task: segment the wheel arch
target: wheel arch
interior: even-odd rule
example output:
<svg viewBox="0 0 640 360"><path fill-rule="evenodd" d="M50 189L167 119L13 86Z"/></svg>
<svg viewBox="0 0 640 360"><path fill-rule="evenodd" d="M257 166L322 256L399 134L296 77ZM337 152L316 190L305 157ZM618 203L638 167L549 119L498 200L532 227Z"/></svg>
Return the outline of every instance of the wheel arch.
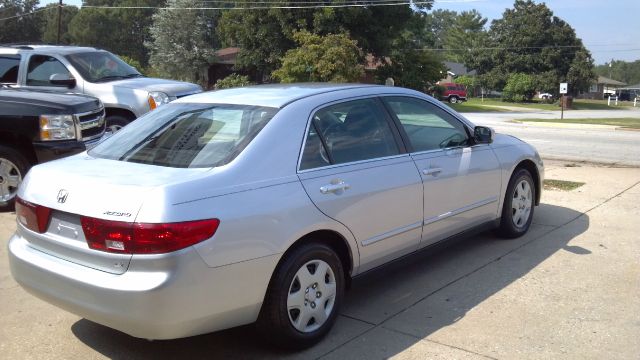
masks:
<svg viewBox="0 0 640 360"><path fill-rule="evenodd" d="M539 205L541 197L542 184L539 171L536 165L532 160L528 159L524 159L518 163L512 172L512 176L517 170L522 169L528 170L533 178L535 187L535 195L536 193L535 205Z"/></svg>
<svg viewBox="0 0 640 360"><path fill-rule="evenodd" d="M25 136L5 131L0 131L0 145L12 147L22 153L29 162L31 166L37 163L38 161L33 145L30 139Z"/></svg>
<svg viewBox="0 0 640 360"><path fill-rule="evenodd" d="M357 248L355 252L351 248L347 239L341 234L334 230L322 229L324 230L316 230L306 234L298 239L290 245L280 258L273 272L272 277L277 271L288 256L292 252L299 247L309 243L318 243L326 245L335 251L340 259L344 269L345 279L346 285L349 286L354 268L354 257L357 253Z"/></svg>
<svg viewBox="0 0 640 360"><path fill-rule="evenodd" d="M131 111L127 109L120 108L114 107L105 107L105 118L107 118L111 116L121 116L126 118L130 122L136 119L137 118L135 114Z"/></svg>

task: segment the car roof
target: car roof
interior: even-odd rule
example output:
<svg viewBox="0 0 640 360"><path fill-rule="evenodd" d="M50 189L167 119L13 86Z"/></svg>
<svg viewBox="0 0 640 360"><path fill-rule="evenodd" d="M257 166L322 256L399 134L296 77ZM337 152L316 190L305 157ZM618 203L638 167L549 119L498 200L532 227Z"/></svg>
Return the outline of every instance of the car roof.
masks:
<svg viewBox="0 0 640 360"><path fill-rule="evenodd" d="M292 84L275 84L241 87L230 89L211 91L193 95L176 100L175 103L212 103L244 105L260 106L280 108L294 101L304 98L325 93L351 89L374 88L383 87L378 85L358 84L311 83L294 83Z"/></svg>
<svg viewBox="0 0 640 360"><path fill-rule="evenodd" d="M16 44L10 45L0 45L0 53L11 53L13 54L27 52L34 52L38 53L40 52L44 53L69 54L81 52L96 51L101 50L96 48L91 47L69 46L46 45Z"/></svg>

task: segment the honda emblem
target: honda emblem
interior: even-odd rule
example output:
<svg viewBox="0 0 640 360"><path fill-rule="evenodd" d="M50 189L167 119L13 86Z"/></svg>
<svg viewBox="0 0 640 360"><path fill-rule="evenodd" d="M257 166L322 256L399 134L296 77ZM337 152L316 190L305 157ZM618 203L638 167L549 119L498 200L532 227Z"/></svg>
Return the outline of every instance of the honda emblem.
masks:
<svg viewBox="0 0 640 360"><path fill-rule="evenodd" d="M57 202L60 203L65 203L67 199L68 195L68 191L64 189L61 189L58 193L57 198Z"/></svg>

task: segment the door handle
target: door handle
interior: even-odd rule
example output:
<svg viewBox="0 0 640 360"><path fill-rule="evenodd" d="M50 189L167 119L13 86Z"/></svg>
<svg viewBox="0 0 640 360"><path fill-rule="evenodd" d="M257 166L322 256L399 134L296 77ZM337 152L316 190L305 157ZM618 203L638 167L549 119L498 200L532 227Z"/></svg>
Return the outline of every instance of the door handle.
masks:
<svg viewBox="0 0 640 360"><path fill-rule="evenodd" d="M332 182L331 184L325 185L320 187L320 191L322 194L337 193L341 192L350 188L350 185L341 180L340 181Z"/></svg>
<svg viewBox="0 0 640 360"><path fill-rule="evenodd" d="M430 175L435 176L440 173L441 173L443 169L441 168L431 168L427 169L423 169L422 172L425 175Z"/></svg>

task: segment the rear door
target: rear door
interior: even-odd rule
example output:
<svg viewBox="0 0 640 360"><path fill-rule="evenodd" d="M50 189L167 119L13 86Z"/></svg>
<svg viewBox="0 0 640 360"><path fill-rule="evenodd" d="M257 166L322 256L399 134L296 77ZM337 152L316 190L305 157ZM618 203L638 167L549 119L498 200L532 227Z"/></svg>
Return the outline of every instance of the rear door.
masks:
<svg viewBox="0 0 640 360"><path fill-rule="evenodd" d="M417 98L409 97L384 97L384 101L396 120L419 170L424 186L424 226L421 246L428 245L487 221L495 219L497 215L499 194L501 190L501 179L498 160L488 144L474 144L465 125L451 114L435 105Z"/></svg>
<svg viewBox="0 0 640 360"><path fill-rule="evenodd" d="M389 260L417 249L421 237L422 219L422 183L416 167L409 154L405 152L397 130L390 120L379 100L368 98L333 104L318 110L312 115L299 167L299 176L306 191L313 202L325 215L344 224L353 234L359 244L361 271L365 271Z"/></svg>

